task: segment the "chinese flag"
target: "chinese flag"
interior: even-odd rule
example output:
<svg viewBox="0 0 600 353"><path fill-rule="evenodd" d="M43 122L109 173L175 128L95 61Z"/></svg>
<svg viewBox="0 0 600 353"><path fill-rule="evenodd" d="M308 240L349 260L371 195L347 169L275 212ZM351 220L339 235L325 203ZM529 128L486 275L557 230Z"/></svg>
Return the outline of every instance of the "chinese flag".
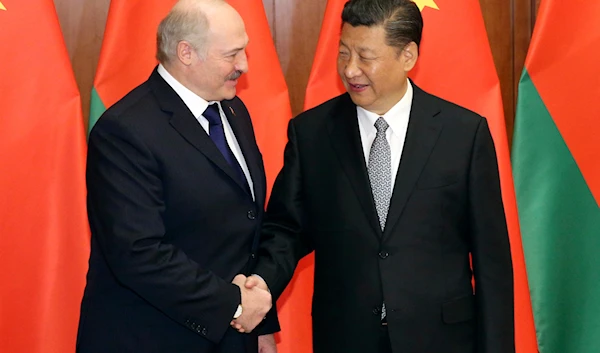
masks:
<svg viewBox="0 0 600 353"><path fill-rule="evenodd" d="M0 0L0 42L4 49L0 64L0 335L0 352L13 353L23 352L34 353L74 352L81 299L83 292L89 252L89 232L86 213L85 166L86 145L80 98L52 0Z"/></svg>
<svg viewBox="0 0 600 353"><path fill-rule="evenodd" d="M422 12L424 23L424 31L417 65L410 75L416 84L428 92L472 110L487 118L495 144L499 165L504 205L509 231L514 270L515 292L515 322L517 353L537 353L537 347L519 227L499 81L494 65L479 2L475 0L414 0ZM337 74L336 66L342 9L347 0L329 0L327 6L313 65L306 92L305 110L346 92ZM310 306L312 275L312 259L306 259L303 268L296 274L295 285L306 291L294 290L288 299L287 305L303 308L301 319L310 318ZM303 334L293 338L295 346L309 347L311 338L305 336L306 330L303 326L297 328ZM289 352L307 352L306 347Z"/></svg>

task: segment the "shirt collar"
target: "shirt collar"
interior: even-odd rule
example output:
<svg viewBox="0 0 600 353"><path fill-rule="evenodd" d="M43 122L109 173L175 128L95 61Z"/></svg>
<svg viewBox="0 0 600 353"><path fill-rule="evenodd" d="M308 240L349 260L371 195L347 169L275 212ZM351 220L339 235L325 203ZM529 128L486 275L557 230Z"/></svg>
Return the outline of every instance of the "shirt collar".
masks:
<svg viewBox="0 0 600 353"><path fill-rule="evenodd" d="M207 109L208 105L214 103L205 100L197 95L174 78L166 69L162 64L159 64L157 71L161 76L173 89L183 101L188 108L194 116L196 118L203 114L206 109Z"/></svg>
<svg viewBox="0 0 600 353"><path fill-rule="evenodd" d="M407 78L407 89L403 97L386 113L382 116L388 124L392 132L398 133L406 130L406 123L409 119L413 97L413 88L409 80ZM365 131L376 131L374 125L376 121L380 116L361 107L357 106L357 114L359 122L364 130Z"/></svg>

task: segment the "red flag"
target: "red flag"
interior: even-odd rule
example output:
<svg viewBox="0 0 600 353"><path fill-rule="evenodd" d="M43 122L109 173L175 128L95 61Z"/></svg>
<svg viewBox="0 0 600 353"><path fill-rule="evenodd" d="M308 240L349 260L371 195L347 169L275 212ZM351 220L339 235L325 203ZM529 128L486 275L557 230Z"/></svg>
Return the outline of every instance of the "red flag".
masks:
<svg viewBox="0 0 600 353"><path fill-rule="evenodd" d="M247 50L249 70L240 80L238 84L238 95L247 106L252 119L257 141L263 157L266 171L269 194L273 183L283 164L283 153L287 139L287 125L292 116L288 90L273 41L263 5L262 0L227 0L238 11L244 20L250 41Z"/></svg>
<svg viewBox="0 0 600 353"><path fill-rule="evenodd" d="M417 65L410 75L416 84L428 92L472 110L486 117L495 143L499 165L504 205L509 231L514 271L515 291L515 322L517 353L537 352L537 347L517 213L504 116L498 77L495 68L478 0L414 0L423 13L424 29ZM341 13L346 0L329 0L306 93L305 110L345 92L336 68L338 43L341 26ZM295 290L289 302L301 302L312 295L308 292L301 293ZM301 273L297 282L312 281L312 275Z"/></svg>
<svg viewBox="0 0 600 353"><path fill-rule="evenodd" d="M237 87L237 95L245 102L252 118L258 144L264 159L269 190L283 163L283 150L287 141L286 129L291 113L287 86L276 53L262 1L258 0L229 0L228 3L238 11L244 20L250 42L246 50L248 58L249 72L241 77ZM104 111L132 89L146 80L154 67L158 64L155 58L156 46L156 33L158 25L177 0L112 0L110 6L106 29L92 95L90 122L90 129Z"/></svg>
<svg viewBox="0 0 600 353"><path fill-rule="evenodd" d="M80 98L52 0L0 0L0 41L5 49L0 68L0 269L0 352L74 352L81 299L85 282L89 249L89 231L87 221L85 199L85 161L86 145Z"/></svg>

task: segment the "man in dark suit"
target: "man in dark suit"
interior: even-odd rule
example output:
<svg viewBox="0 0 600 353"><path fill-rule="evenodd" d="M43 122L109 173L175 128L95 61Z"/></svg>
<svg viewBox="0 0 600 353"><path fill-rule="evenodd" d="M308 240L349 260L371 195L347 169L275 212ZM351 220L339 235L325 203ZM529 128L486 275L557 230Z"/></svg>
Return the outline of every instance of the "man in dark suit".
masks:
<svg viewBox="0 0 600 353"><path fill-rule="evenodd" d="M256 144L250 117L243 103L235 96L237 79L247 70L246 47L248 40L242 19L232 7L222 0L185 0L177 3L158 28L157 55L160 64L146 81L106 111L90 133L87 167L88 211L92 234L87 283L82 303L77 345L78 352L187 353L251 353L276 351L272 333L278 330L277 318L271 315L263 321L272 304L272 297L266 290L244 288L245 276L233 277L238 273L250 273L254 265L266 193L265 175L261 155ZM239 333L229 326L234 318L244 323L248 333Z"/></svg>
<svg viewBox="0 0 600 353"><path fill-rule="evenodd" d="M406 77L417 61L423 23L419 8L409 0L350 0L344 7L337 69L348 92L300 115L291 121L283 168L274 185L263 226L256 276L249 277L246 287L268 287L276 299L291 279L298 261L311 251L315 250L315 273L312 311L314 353L368 353L386 352L409 353L514 353L512 266L494 146L486 120L474 113L422 91Z"/></svg>

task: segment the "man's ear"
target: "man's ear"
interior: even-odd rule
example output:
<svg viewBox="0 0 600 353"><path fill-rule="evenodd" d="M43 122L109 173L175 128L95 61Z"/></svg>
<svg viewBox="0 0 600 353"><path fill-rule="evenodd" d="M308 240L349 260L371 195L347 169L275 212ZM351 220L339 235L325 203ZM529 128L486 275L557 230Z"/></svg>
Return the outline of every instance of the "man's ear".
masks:
<svg viewBox="0 0 600 353"><path fill-rule="evenodd" d="M409 71L413 69L416 64L418 57L418 47L415 42L411 42L405 46L401 53L402 58L404 65L404 70L408 72Z"/></svg>
<svg viewBox="0 0 600 353"><path fill-rule="evenodd" d="M192 65L194 53L194 49L188 41L182 40L177 45L176 52L177 50L177 56L178 60L184 64L186 66Z"/></svg>

